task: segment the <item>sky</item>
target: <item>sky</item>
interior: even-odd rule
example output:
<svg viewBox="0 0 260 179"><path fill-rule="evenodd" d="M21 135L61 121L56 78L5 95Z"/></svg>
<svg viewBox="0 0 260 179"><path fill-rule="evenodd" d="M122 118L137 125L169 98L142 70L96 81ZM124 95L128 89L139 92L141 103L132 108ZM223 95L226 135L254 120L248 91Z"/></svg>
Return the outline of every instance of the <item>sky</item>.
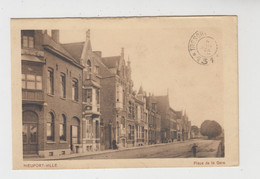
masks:
<svg viewBox="0 0 260 179"><path fill-rule="evenodd" d="M214 63L206 66L196 63L189 54L188 49L188 42L192 35L197 29L188 23L182 24L178 21L154 21L156 22L138 20L138 22L129 20L125 22L121 20L115 21L106 20L109 22L103 23L96 21L92 21L88 24L83 24L82 26L63 30L60 31L60 43L81 42L85 40L87 30L90 29L90 37L93 51L102 51L102 57L120 55L122 47L125 52L125 60L130 60L132 69L132 78L134 82L134 89L138 91L141 84L147 93L154 93L154 95L166 95L168 88L171 107L176 110L180 110L185 109L191 123L199 127L204 120L214 120L218 122L223 126L223 82L222 61L221 52ZM214 37L219 37L218 32L211 32ZM220 51L221 45L217 40L219 51Z"/></svg>

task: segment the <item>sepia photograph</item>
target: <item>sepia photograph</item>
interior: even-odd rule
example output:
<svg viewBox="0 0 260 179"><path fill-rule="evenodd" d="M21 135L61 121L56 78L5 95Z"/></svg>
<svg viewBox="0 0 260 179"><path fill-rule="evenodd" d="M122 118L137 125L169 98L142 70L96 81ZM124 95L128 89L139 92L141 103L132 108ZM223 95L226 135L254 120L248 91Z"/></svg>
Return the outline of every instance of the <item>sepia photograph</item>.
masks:
<svg viewBox="0 0 260 179"><path fill-rule="evenodd" d="M126 164L116 163L117 159L134 167L148 167L151 160L151 167L161 167L160 163L155 160L165 160L163 166L229 166L238 164L238 146L237 45L237 21L235 16L224 16L214 17L206 16L204 17L169 17L115 18L59 19L13 19L11 28L12 32L12 44L16 49L12 58L13 80L18 84L13 91L13 96L17 96L13 105L13 110L17 116L13 118L13 143L16 147L13 162L20 160L18 168L22 169L61 168L83 168L71 165L76 161L84 162L91 168L99 168L98 162L102 162L101 168L113 167L130 167ZM103 161L116 161L112 166ZM91 167L89 161L98 163ZM216 22L224 24L217 27ZM146 164L140 163L141 158Z"/></svg>

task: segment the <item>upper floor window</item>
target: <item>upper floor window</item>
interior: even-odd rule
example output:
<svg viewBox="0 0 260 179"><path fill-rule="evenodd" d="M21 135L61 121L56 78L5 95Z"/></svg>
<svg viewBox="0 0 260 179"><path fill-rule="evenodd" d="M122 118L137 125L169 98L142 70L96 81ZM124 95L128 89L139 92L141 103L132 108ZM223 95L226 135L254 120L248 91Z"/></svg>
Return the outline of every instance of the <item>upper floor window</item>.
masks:
<svg viewBox="0 0 260 179"><path fill-rule="evenodd" d="M152 103L152 110L156 110L156 103Z"/></svg>
<svg viewBox="0 0 260 179"><path fill-rule="evenodd" d="M98 74L99 74L99 66L95 66L95 73Z"/></svg>
<svg viewBox="0 0 260 179"><path fill-rule="evenodd" d="M47 79L47 90L48 94L52 94L53 96L54 92L54 74L53 69L49 68L48 70Z"/></svg>
<svg viewBox="0 0 260 179"><path fill-rule="evenodd" d="M22 74L22 88L25 89L31 89L42 90L42 76L29 74Z"/></svg>
<svg viewBox="0 0 260 179"><path fill-rule="evenodd" d="M66 77L64 73L61 73L60 78L60 86L61 96L62 98L66 98Z"/></svg>
<svg viewBox="0 0 260 179"><path fill-rule="evenodd" d="M21 40L22 48L34 48L34 31L32 30L22 30L21 33Z"/></svg>
<svg viewBox="0 0 260 179"><path fill-rule="evenodd" d="M78 80L77 79L73 79L72 82L72 98L74 101L78 101Z"/></svg>
<svg viewBox="0 0 260 179"><path fill-rule="evenodd" d="M34 37L30 36L24 36L26 35L22 36L22 47L25 48L34 48Z"/></svg>
<svg viewBox="0 0 260 179"><path fill-rule="evenodd" d="M100 102L100 90L98 89L96 89L96 99L98 105Z"/></svg>
<svg viewBox="0 0 260 179"><path fill-rule="evenodd" d="M84 89L83 94L83 102L92 102L92 89Z"/></svg>
<svg viewBox="0 0 260 179"><path fill-rule="evenodd" d="M87 67L89 72L91 72L91 61L89 59L87 62Z"/></svg>

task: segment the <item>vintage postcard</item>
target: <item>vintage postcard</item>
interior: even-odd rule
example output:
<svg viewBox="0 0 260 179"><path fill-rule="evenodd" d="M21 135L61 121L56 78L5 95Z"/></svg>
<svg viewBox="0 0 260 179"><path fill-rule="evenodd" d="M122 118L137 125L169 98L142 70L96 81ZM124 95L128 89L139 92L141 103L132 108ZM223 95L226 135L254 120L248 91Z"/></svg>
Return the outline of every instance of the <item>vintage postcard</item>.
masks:
<svg viewBox="0 0 260 179"><path fill-rule="evenodd" d="M22 19L11 19L12 85L12 117L13 169L78 169L101 168L193 167L212 167L235 166L239 165L238 130L238 81L237 16L195 16L193 17L145 17L99 18Z"/></svg>

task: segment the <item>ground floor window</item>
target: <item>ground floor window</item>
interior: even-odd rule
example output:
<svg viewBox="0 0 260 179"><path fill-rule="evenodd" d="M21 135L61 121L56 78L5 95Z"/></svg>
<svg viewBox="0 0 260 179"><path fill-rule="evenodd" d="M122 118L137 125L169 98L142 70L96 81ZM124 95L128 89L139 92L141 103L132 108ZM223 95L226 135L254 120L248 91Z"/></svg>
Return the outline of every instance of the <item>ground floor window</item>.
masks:
<svg viewBox="0 0 260 179"><path fill-rule="evenodd" d="M128 125L128 139L130 140L134 140L134 126L132 125Z"/></svg>
<svg viewBox="0 0 260 179"><path fill-rule="evenodd" d="M64 114L63 113L60 123L60 129L59 134L60 132L59 136L60 134L60 140L62 141L66 141L66 118Z"/></svg>
<svg viewBox="0 0 260 179"><path fill-rule="evenodd" d="M49 112L51 113L48 113L47 122L47 140L50 141L54 141L54 117L53 113Z"/></svg>

